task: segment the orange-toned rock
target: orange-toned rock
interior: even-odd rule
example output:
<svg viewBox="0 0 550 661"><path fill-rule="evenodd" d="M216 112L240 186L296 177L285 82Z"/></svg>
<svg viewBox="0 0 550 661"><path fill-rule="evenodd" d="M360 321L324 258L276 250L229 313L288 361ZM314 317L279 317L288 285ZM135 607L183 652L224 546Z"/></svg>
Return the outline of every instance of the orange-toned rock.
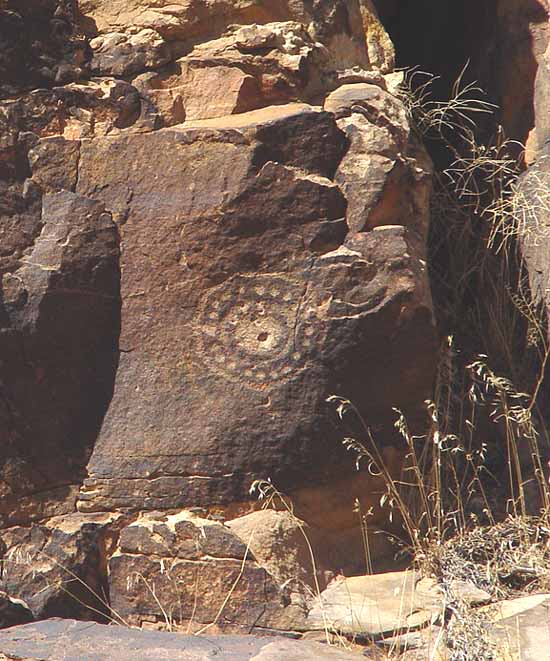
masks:
<svg viewBox="0 0 550 661"><path fill-rule="evenodd" d="M262 517L266 527L254 559L247 557L238 596L226 612L228 625L299 626L303 592L285 589L293 574L310 590L340 572L364 571L363 537L353 507L375 508L371 529L384 524L378 502L379 479L355 470L354 459L343 448L327 397L335 393L352 399L373 428L392 471L400 469L403 450L393 428L395 405L404 410L414 429L423 427L422 401L430 395L435 359L435 333L425 261L430 167L424 152L414 144L404 107L388 90L382 73L392 68L393 49L368 0L175 0L81 0L77 8L64 0L47 0L36 22L31 11L0 12L0 19L33 30L58 25L59 31L35 40L46 57L16 62L20 47L11 34L1 67L8 73L0 115L1 268L0 329L0 514L30 549L36 543L27 526L34 521L42 525L40 540L58 540L71 549L85 539L95 513L108 512L99 539L119 540L116 552L104 543L99 554L70 552L67 561L96 586L109 586L112 603L133 621L157 626L164 616L146 584L161 586L173 607L179 597L164 569L170 560L176 584L185 583L185 620L212 621L241 570L247 523ZM269 477L293 498L320 560L316 570L301 565L307 561L296 520L289 516L280 530L292 551L283 563L276 536L280 514L254 514L249 489L255 479ZM170 515L196 506L232 518L235 530L203 521L172 526ZM189 590L199 564L208 588L194 614ZM70 610L57 585L48 598ZM20 577L27 595L34 589L32 573ZM388 555L385 543L371 543L373 556ZM74 517L72 533L56 515ZM200 537L208 525L216 548ZM80 523L75 508L92 517ZM125 584L129 575L143 579Z"/></svg>
<svg viewBox="0 0 550 661"><path fill-rule="evenodd" d="M353 465L336 440L325 398L336 391L350 393L375 421L390 426L393 415L389 401L409 409L422 389L431 383L432 329L430 302L414 237L400 226L369 233L346 236L346 202L332 178L348 144L331 115L307 106L285 106L225 118L184 124L176 129L83 143L77 192L103 200L121 226L123 290L121 356L114 396L90 462L79 506L84 509L183 507L244 499L254 478L269 475L287 490L318 479L329 480L337 465L350 472ZM378 368L371 351L388 355ZM399 384L392 376L394 364L400 368ZM407 337L417 338L414 352Z"/></svg>
<svg viewBox="0 0 550 661"><path fill-rule="evenodd" d="M196 631L209 624L214 624L218 630L251 632L255 627L300 628L304 621L303 609L289 602L288 594L256 560L248 545L222 524L183 511L163 517L160 513L142 516L122 530L117 550L112 555L109 562L109 582L113 609L128 623L142 625L158 622L162 625L170 624L188 631Z"/></svg>
<svg viewBox="0 0 550 661"><path fill-rule="evenodd" d="M339 69L359 64L365 68L376 67L386 70L391 69L393 61L393 46L378 19L371 0L349 0L323 1L313 4L304 0L296 0L290 3L285 0L267 0L260 2L253 0L162 0L158 1L146 0L83 0L79 3L81 15L81 27L90 36L129 33L137 33L141 30L150 30L167 41L182 42L186 47L218 37L224 33L230 25L263 24L278 21L294 21L307 25L315 39L327 47Z"/></svg>

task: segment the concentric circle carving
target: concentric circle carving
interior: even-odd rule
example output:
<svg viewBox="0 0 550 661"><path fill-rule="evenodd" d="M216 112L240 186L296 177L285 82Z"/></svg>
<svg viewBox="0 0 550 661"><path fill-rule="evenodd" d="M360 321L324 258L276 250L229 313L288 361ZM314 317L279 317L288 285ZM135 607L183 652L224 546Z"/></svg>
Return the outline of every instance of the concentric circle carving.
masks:
<svg viewBox="0 0 550 661"><path fill-rule="evenodd" d="M198 319L201 354L210 370L251 387L260 387L290 378L296 371L303 368L306 345L311 341L297 336L299 326L298 320L304 285L280 276L266 274L253 276L235 276L221 285L211 289L202 297Z"/></svg>

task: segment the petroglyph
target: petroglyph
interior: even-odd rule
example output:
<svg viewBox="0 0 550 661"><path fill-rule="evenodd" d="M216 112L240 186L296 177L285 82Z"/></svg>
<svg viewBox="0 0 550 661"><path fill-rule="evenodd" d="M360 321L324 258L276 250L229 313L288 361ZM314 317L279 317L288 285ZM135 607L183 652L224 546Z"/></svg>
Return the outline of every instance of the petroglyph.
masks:
<svg viewBox="0 0 550 661"><path fill-rule="evenodd" d="M290 278L277 275L265 274L253 276L235 276L221 285L210 289L202 299L197 320L197 329L200 339L200 353L209 369L213 372L252 388L263 388L285 381L304 368L308 351L312 344L314 327L299 325L302 330L297 338L296 332L306 285Z"/></svg>

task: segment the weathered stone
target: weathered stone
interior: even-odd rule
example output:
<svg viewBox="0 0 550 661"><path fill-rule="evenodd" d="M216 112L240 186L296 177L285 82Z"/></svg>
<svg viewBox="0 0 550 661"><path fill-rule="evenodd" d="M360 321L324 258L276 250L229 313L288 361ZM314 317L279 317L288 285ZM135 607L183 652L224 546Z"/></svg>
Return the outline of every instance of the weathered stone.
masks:
<svg viewBox="0 0 550 661"><path fill-rule="evenodd" d="M223 661L294 661L298 659L306 661L344 661L358 659L357 655L338 648L313 642L299 641L281 637L239 636L192 636L172 633L138 630L125 627L107 626L91 622L51 619L45 621L4 630L0 632L0 653L19 658L53 661L63 658L69 661L102 661L107 658L116 658L122 661L158 661L162 659L173 661L206 661L214 657Z"/></svg>
<svg viewBox="0 0 550 661"><path fill-rule="evenodd" d="M453 595L453 598L472 606L487 603L491 600L491 595L486 591L477 587L472 581L460 580L457 579L452 581L449 586L450 593Z"/></svg>
<svg viewBox="0 0 550 661"><path fill-rule="evenodd" d="M86 83L72 84L47 90L37 90L0 104L0 150L5 149L7 153L2 160L5 168L9 163L10 156L9 149L13 150L20 146L19 151L26 153L33 145L33 136L44 137L62 136L69 140L99 136L131 126L136 123L141 114L141 101L137 89L124 81L109 79L94 79ZM23 169L25 156L19 152L17 165Z"/></svg>
<svg viewBox="0 0 550 661"><path fill-rule="evenodd" d="M346 68L359 63L366 68L376 67L387 69L393 64L393 47L377 17L371 0L337 0L333 2L322 1L312 4L302 0L289 3L285 0L273 0L269 2L258 2L254 0L204 0L180 3L169 0L154 3L149 0L140 0L129 4L123 0L81 0L80 5L81 14L85 17L81 22L82 28L92 36L126 30L131 26L153 30L167 40L177 40L189 44L207 41L223 34L231 24L263 24L271 22L292 20L307 25L316 40L324 44L329 50L337 68Z"/></svg>
<svg viewBox="0 0 550 661"><path fill-rule="evenodd" d="M304 592L324 586L338 572L365 572L364 542L353 505L374 510L370 531L386 524L375 495L382 487L379 478L355 470L353 458L343 450L326 397L335 393L351 398L373 428L392 473L400 471L404 449L393 427L395 405L404 410L413 429L424 427L423 400L430 396L435 358L435 336L425 261L430 167L424 152L413 143L403 106L390 94L383 73L392 69L393 49L369 0L175 0L82 0L78 3L30 0L11 20L28 29L39 55L26 60L19 88L12 75L20 48L10 37L1 66L12 73L0 111L1 272L0 341L0 513L10 527L41 521L30 536L69 545L67 564L90 567L89 584L108 586L115 610L136 623L161 627L164 609L187 626L301 628ZM316 560L316 575L300 523L279 513L251 513L249 488L254 479L267 477L292 496L296 514L305 524ZM68 538L46 519L74 512L76 497L82 512L122 511L137 521L99 525L90 536L77 520ZM172 512L198 506L234 519L230 527ZM103 555L80 557L73 547L91 536ZM375 561L391 557L385 540L375 535L369 544ZM70 607L57 588L37 613ZM21 578L25 594L42 593L41 572ZM246 536L261 518L263 535L247 549ZM47 22L60 36L36 37ZM32 550L35 541L19 528L22 544ZM197 571L206 593L196 600ZM105 543L121 531L115 553ZM17 95L37 82L49 88ZM52 567L44 568L48 580L57 580Z"/></svg>
<svg viewBox="0 0 550 661"><path fill-rule="evenodd" d="M15 527L2 530L2 539L7 549L4 555L0 587L9 595L16 595L23 600L36 618L59 617L102 618L105 622L109 613L107 579L104 566L106 554L111 551L112 540L112 527L120 515L95 515L72 514L52 518L42 524L36 524L32 527Z"/></svg>
<svg viewBox="0 0 550 661"><path fill-rule="evenodd" d="M425 345L416 355L398 351L393 337L387 353L399 356L401 383L407 383L407 363L415 374L427 374L419 356L432 353L429 297L418 289L418 267L406 256L407 235L391 230L374 234L333 253L344 237L345 200L328 176L333 174L346 146L330 115L308 107L293 106L186 124L176 130L82 143L78 193L99 197L122 224L124 291L122 353L114 398L94 451L80 505L84 510L117 507L178 507L243 499L254 477L269 474L294 488L304 476L334 471L334 461L350 466L330 431L325 398L336 391L368 392L373 414L388 402L407 404L390 375L375 374L376 387L370 388L356 350L371 344L379 353L397 314L405 334L408 323L419 323L426 330L413 332ZM152 151L160 156L155 163L146 157ZM271 438L269 452L264 451L264 438Z"/></svg>
<svg viewBox="0 0 550 661"><path fill-rule="evenodd" d="M0 8L0 98L8 97L20 90L65 83L79 78L83 73L81 66L84 63L86 44L76 25L76 4L65 0L30 0L26 2L6 2Z"/></svg>
<svg viewBox="0 0 550 661"><path fill-rule="evenodd" d="M131 524L122 529L119 542L121 552L196 560L204 559L205 556L238 559L242 560L247 553L247 544L220 523L198 517L187 511L183 511L177 514L163 516L143 515Z"/></svg>
<svg viewBox="0 0 550 661"><path fill-rule="evenodd" d="M436 621L443 612L442 596L438 593L435 581L422 580L412 571L399 572L344 578L333 582L312 605L306 623L308 628L330 628L343 633L375 637L390 635L394 632L413 630Z"/></svg>
<svg viewBox="0 0 550 661"><path fill-rule="evenodd" d="M494 623L490 631L491 636L498 643L498 661L538 661L547 657L550 644L550 634L548 628L548 621L550 613L550 594L537 594L501 602L483 608Z"/></svg>
<svg viewBox="0 0 550 661"><path fill-rule="evenodd" d="M286 592L278 586L264 568L257 564L249 546L221 523L199 517L184 511L174 515L144 515L128 526L122 529L118 547L109 560L109 585L112 608L123 621L140 625L156 622L189 630L197 630L206 625L214 625L218 630L229 631L249 630L255 627L277 627L282 629L303 626L304 616L300 608L291 604Z"/></svg>
<svg viewBox="0 0 550 661"><path fill-rule="evenodd" d="M78 174L78 164L80 148L79 140L66 140L60 137L44 138L33 148L29 152L28 157L32 172L33 181L40 186L43 192L57 192L63 190L74 191Z"/></svg>
<svg viewBox="0 0 550 661"><path fill-rule="evenodd" d="M544 73L545 53L550 43L550 33L549 6L546 0L502 0L498 3L496 15L496 35L495 59L493 66L491 85L500 107L500 120L508 137L524 142L536 121L542 128L547 121L548 111L540 106L542 88L548 83ZM536 119L533 98L536 79L539 92L534 92L538 98ZM540 67L540 74L537 80L537 71ZM542 140L539 146L544 145Z"/></svg>
<svg viewBox="0 0 550 661"><path fill-rule="evenodd" d="M314 570L323 568L312 565L317 561L310 544L311 532L305 524L288 512L265 509L227 522L227 527L241 539L250 549L258 563L269 572L280 586L288 584L291 590L299 591L306 585L315 590L315 581ZM324 580L320 578L322 585Z"/></svg>
<svg viewBox="0 0 550 661"><path fill-rule="evenodd" d="M183 116L188 120L205 119L243 112L264 106L297 100L310 101L318 98L328 86L337 84L338 72L333 68L326 48L313 40L303 25L291 22L236 28L221 38L197 45L191 52L157 74L146 74L133 81L159 110L166 124L175 124ZM257 43L266 43L270 46L259 47ZM255 33L261 28L261 40Z"/></svg>
<svg viewBox="0 0 550 661"><path fill-rule="evenodd" d="M1 192L0 199L0 240L1 244L0 255L0 270L2 274L16 270L20 265L20 261L24 253L32 244L41 229L41 217L42 203L40 190L30 182L25 183L21 182L8 183L7 181L0 181L0 188Z"/></svg>
<svg viewBox="0 0 550 661"><path fill-rule="evenodd" d="M19 267L3 275L1 304L0 381L2 385L1 473L0 490L2 497L0 512L6 522L19 523L32 518L60 513L74 507L74 484L78 483L112 391L112 381L117 360L116 346L119 318L118 236L113 223L101 204L68 192L45 195L42 201L41 231ZM56 500L60 509L55 511Z"/></svg>
<svg viewBox="0 0 550 661"><path fill-rule="evenodd" d="M550 120L548 110L550 103L550 31L547 25L545 35L542 31L538 34L544 35L544 42L548 43L546 51L539 55L539 64L535 84L534 109L535 107L535 128L537 135L537 148L544 148L550 141Z"/></svg>
<svg viewBox="0 0 550 661"><path fill-rule="evenodd" d="M550 309L549 287L550 281L550 264L548 263L547 242L550 235L550 146L546 146L538 155L537 159L522 178L518 192L517 202L518 206L517 212L522 221L520 239L528 271L531 294L535 302L548 310Z"/></svg>
<svg viewBox="0 0 550 661"><path fill-rule="evenodd" d="M4 593L0 591L0 629L28 623L33 621L33 615L26 605L20 600L16 599L12 599Z"/></svg>
<svg viewBox="0 0 550 661"><path fill-rule="evenodd" d="M202 119L227 115L250 110L261 106L261 98L255 79L239 69L222 66L193 68L182 62L176 64L177 72L172 75L168 72L163 74L145 74L134 80L134 84L139 87L145 97L150 100L166 126L182 123L186 119Z"/></svg>
<svg viewBox="0 0 550 661"><path fill-rule="evenodd" d="M448 661L451 657L452 652L447 645L447 638L445 628L441 626L432 625L415 632L408 632L386 640L395 644L390 645L390 650L402 649L403 651L400 657L400 661L424 661L428 658L431 661ZM400 644L405 641L405 646Z"/></svg>
<svg viewBox="0 0 550 661"><path fill-rule="evenodd" d="M385 225L401 225L409 227L420 236L418 250L420 259L425 257L424 248L429 220L428 214L432 169L430 161L424 150L416 146L411 136L406 112L402 103L390 94L376 86L367 84L350 84L341 87L327 97L324 107L340 118L338 124L350 141L350 148L340 164L336 177L348 201L347 221L352 231L359 232Z"/></svg>
<svg viewBox="0 0 550 661"><path fill-rule="evenodd" d="M93 39L90 43L94 53L91 63L92 70L95 74L105 76L126 76L139 73L165 64L170 61L171 55L167 45L156 31L149 29L143 29L135 34L111 33Z"/></svg>

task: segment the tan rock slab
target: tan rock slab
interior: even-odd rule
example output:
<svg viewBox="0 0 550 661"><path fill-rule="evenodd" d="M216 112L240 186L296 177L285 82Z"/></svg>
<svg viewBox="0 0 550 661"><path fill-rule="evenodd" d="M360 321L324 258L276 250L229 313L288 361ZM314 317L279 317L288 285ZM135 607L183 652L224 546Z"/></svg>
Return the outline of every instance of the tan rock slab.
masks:
<svg viewBox="0 0 550 661"><path fill-rule="evenodd" d="M226 522L227 527L248 546L261 566L265 568L276 580L280 586L288 582L296 591L303 584L314 587L312 560L308 547L308 526L288 512L266 509Z"/></svg>
<svg viewBox="0 0 550 661"><path fill-rule="evenodd" d="M492 606L484 607L483 611L493 620L494 624L490 632L492 637L497 641L498 647L499 661L542 661L550 658L550 594L538 594L500 602Z"/></svg>
<svg viewBox="0 0 550 661"><path fill-rule="evenodd" d="M392 632L414 629L435 621L439 618L442 612L442 598L436 587L435 581L425 580L419 585L419 576L411 571L404 571L373 575L359 576L337 580L321 593L320 598L314 602L307 621L308 626L312 628L321 628L326 627L346 633L375 637L391 635Z"/></svg>

